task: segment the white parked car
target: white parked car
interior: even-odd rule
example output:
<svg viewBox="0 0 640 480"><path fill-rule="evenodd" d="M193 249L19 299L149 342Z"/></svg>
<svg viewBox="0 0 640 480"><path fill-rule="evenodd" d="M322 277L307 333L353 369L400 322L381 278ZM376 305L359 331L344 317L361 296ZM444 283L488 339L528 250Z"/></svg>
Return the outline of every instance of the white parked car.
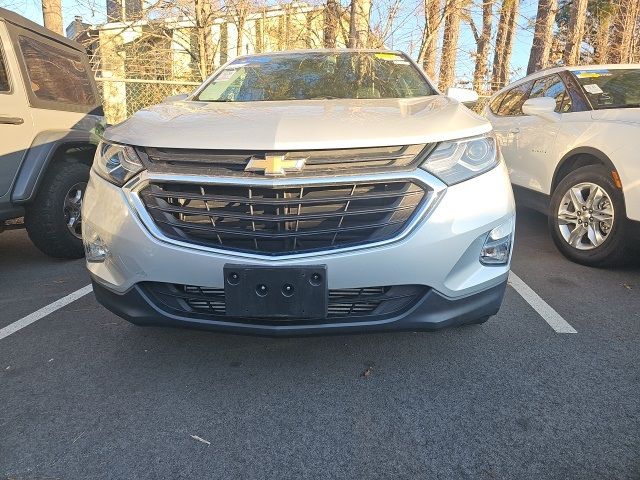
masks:
<svg viewBox="0 0 640 480"><path fill-rule="evenodd" d="M122 124L107 129L97 151L83 207L83 232L87 260L98 301L132 323L180 325L248 333L271 334L428 329L457 324L482 322L499 310L507 280L514 227L514 203L507 173L488 122L454 100L439 94L419 68L403 53L384 51L320 50L244 56L224 66L191 95L138 112Z"/></svg>
<svg viewBox="0 0 640 480"><path fill-rule="evenodd" d="M517 202L536 209L548 215L551 234L560 251L575 262L595 266L620 263L625 257L628 248L640 239L640 65L592 65L553 68L530 75L501 90L491 98L485 113L493 125L509 170Z"/></svg>

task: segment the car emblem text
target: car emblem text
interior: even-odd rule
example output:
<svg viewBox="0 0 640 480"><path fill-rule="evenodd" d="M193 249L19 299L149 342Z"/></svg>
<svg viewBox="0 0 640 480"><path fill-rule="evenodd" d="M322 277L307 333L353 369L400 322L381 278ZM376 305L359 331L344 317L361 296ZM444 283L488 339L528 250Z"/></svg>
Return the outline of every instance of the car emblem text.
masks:
<svg viewBox="0 0 640 480"><path fill-rule="evenodd" d="M250 172L263 172L265 176L281 176L286 175L287 172L300 172L304 167L306 160L305 158L291 159L287 159L285 154L280 155L265 155L265 158L260 158L252 157L245 168L245 171Z"/></svg>

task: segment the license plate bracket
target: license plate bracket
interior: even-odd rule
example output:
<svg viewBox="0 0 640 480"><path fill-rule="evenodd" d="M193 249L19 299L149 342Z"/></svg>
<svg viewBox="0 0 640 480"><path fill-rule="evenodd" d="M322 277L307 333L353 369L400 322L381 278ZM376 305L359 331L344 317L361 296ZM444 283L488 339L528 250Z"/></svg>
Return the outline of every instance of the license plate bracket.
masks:
<svg viewBox="0 0 640 480"><path fill-rule="evenodd" d="M326 318L328 301L327 274L327 265L292 267L255 266L228 264L224 267L226 312L227 316L258 318L303 319Z"/></svg>

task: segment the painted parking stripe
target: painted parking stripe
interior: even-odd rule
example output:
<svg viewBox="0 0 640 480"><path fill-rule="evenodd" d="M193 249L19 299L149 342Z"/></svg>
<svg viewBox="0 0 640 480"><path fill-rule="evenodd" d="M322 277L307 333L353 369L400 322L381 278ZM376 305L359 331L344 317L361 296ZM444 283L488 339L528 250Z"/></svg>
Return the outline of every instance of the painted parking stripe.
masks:
<svg viewBox="0 0 640 480"><path fill-rule="evenodd" d="M577 331L555 310L548 304L520 278L514 273L510 271L509 278L509 283L536 312L558 333L577 333Z"/></svg>
<svg viewBox="0 0 640 480"><path fill-rule="evenodd" d="M56 301L16 321L1 329L0 330L0 340L22 329L35 322L60 309L86 295L92 291L92 285L87 285Z"/></svg>

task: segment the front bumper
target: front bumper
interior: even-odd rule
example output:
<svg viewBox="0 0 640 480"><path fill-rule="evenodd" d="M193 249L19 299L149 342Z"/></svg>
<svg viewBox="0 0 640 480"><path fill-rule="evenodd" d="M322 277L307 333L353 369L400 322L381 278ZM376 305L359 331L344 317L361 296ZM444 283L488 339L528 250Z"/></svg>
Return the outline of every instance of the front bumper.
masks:
<svg viewBox="0 0 640 480"><path fill-rule="evenodd" d="M212 317L204 319L175 314L165 310L142 288L136 285L122 295L109 290L94 280L93 285L94 293L98 302L117 315L134 324L145 326L162 326L187 327L233 333L273 336L284 336L322 334L336 334L364 332L437 330L446 327L479 322L497 313L501 305L507 281L506 277L502 282L484 291L455 299L449 298L431 289L410 309L397 316L380 320L349 322L320 322L287 324L286 320L278 324L264 324L247 321L232 321L223 317Z"/></svg>
<svg viewBox="0 0 640 480"><path fill-rule="evenodd" d="M356 330L419 329L462 323L494 314L498 309L510 265L482 265L478 257L489 231L512 218L515 212L511 186L503 164L473 179L447 188L442 188L437 203L396 239L387 243L329 252L325 251L272 258L227 251L214 251L177 243L161 237L152 227L129 190L116 187L92 173L83 204L83 226L95 232L110 252L103 263L88 263L88 268L98 287L96 291L98 299L115 313L147 324L155 318L160 323L200 325L157 308L145 298L137 285L152 282L224 288L223 271L225 264L296 266L327 265L327 286L330 290L400 285L422 285L430 291L425 298L400 317L340 326L317 325L304 327L299 325L266 330L262 327L227 325L214 319L200 326L256 333L271 333L282 330L290 334L295 330L306 332ZM434 185L438 180L421 170L412 173L419 181Z"/></svg>

